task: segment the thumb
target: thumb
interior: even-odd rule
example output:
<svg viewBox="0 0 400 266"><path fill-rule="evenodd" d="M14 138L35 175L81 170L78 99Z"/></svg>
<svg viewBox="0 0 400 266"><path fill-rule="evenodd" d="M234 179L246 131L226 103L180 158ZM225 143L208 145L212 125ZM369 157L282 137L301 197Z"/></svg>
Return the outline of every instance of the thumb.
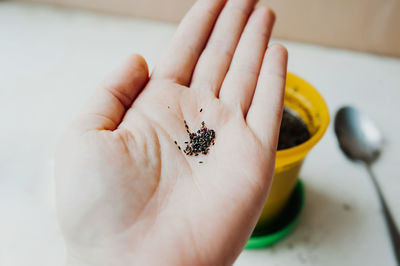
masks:
<svg viewBox="0 0 400 266"><path fill-rule="evenodd" d="M149 77L148 68L145 60L142 56L134 54L129 59L122 69L118 71L113 79L108 82L94 93L78 118L75 125L80 130L115 130L122 120L126 112L130 107L138 95L146 85Z"/></svg>

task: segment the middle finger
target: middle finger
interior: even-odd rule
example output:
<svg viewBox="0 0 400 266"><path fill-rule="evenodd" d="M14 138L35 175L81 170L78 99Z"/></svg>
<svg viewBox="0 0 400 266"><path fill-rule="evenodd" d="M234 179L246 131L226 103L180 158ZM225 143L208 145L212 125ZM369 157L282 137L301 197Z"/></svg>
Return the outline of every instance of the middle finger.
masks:
<svg viewBox="0 0 400 266"><path fill-rule="evenodd" d="M254 7L256 0L229 0L221 13L221 14L216 23L215 27L205 48L196 66L193 76L191 86L192 88L201 90L209 89L216 95L218 95L219 89L223 81L228 70L241 35L248 19Z"/></svg>

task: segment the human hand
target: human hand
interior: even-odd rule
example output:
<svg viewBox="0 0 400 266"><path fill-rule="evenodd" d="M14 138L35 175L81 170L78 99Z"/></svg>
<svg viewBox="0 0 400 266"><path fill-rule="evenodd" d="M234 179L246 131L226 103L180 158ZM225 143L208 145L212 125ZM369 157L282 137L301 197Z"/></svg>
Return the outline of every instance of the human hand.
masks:
<svg viewBox="0 0 400 266"><path fill-rule="evenodd" d="M267 47L275 16L269 9L263 7L253 10L256 0L209 0L198 0L183 20L165 54L149 78L146 63L142 57L134 55L115 80L97 91L94 96L62 138L56 155L56 191L58 214L68 252L68 263L72 265L225 265L232 263L245 245L257 221L271 184L282 110L287 58L287 51L280 45ZM184 119L192 132L200 128L202 121L216 132L215 144L207 155L187 156L175 145L174 140L183 148L187 137Z"/></svg>

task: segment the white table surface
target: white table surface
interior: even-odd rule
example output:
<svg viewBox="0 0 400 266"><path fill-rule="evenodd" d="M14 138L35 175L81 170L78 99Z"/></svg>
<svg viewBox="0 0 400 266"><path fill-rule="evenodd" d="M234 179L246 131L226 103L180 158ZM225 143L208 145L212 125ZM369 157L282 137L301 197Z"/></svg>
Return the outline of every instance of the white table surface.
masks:
<svg viewBox="0 0 400 266"><path fill-rule="evenodd" d="M152 67L175 30L175 25L164 23L35 5L9 2L0 2L0 241L0 266L29 265L53 266L62 264L65 254L62 238L56 221L53 193L53 158L56 141L66 124L73 117L92 91L103 79L132 52L142 53ZM331 125L325 137L310 153L301 174L306 186L307 203L297 228L290 236L272 248L243 252L235 265L332 265L395 266L376 195L364 169L346 160L338 148ZM289 70L301 76L316 86L327 101L332 115L342 104L352 104L362 109L375 119L387 136L385 150L375 170L398 225L400 225L400 178L399 174L400 126L398 116L400 112L400 60L391 58L289 42L283 42L288 48L290 56Z"/></svg>

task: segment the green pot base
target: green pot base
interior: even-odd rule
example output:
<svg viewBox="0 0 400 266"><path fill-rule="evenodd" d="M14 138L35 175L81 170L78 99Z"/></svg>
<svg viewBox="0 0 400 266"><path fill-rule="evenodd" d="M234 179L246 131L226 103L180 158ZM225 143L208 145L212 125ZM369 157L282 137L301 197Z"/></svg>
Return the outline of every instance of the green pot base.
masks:
<svg viewBox="0 0 400 266"><path fill-rule="evenodd" d="M295 227L297 225L299 217L305 203L305 194L303 182L299 180L289 199L287 204L280 215L276 219L273 223L266 226L258 225L253 232L248 242L245 247L245 249L253 249L264 248L272 245L278 242L288 235Z"/></svg>

